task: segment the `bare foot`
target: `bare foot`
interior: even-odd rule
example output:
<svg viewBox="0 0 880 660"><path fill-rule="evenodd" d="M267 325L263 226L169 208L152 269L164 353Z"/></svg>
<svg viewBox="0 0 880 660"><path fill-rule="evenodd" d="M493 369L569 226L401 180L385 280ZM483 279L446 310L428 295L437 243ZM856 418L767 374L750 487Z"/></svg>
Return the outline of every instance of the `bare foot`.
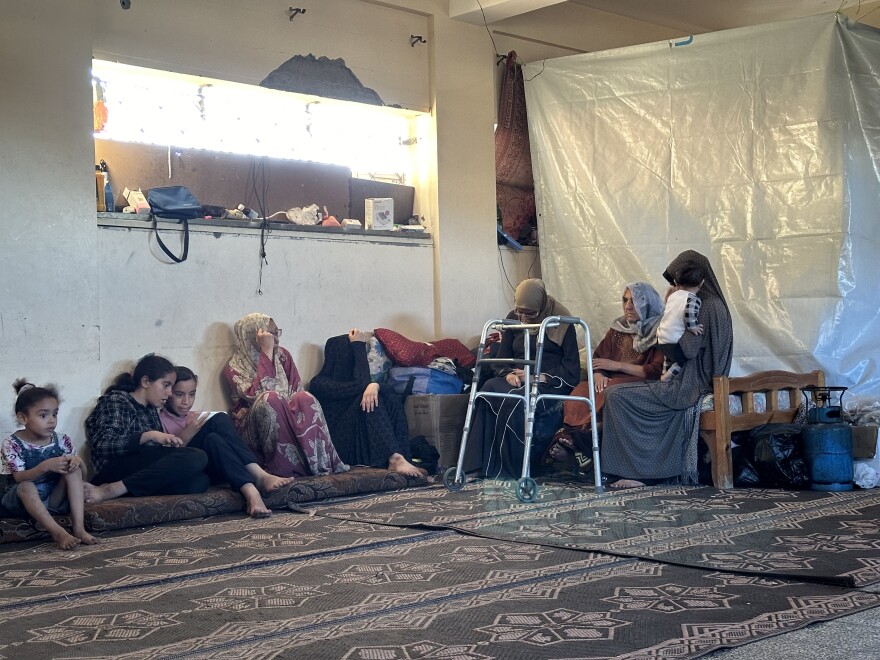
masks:
<svg viewBox="0 0 880 660"><path fill-rule="evenodd" d="M555 443L548 452L550 457L554 462L566 464L571 464L573 461L573 455L571 451L560 443Z"/></svg>
<svg viewBox="0 0 880 660"><path fill-rule="evenodd" d="M89 545L98 544L99 540L95 537L90 534L83 528L74 528L73 532L76 537L85 545Z"/></svg>
<svg viewBox="0 0 880 660"><path fill-rule="evenodd" d="M618 490L643 487L647 485L644 483L636 480L628 479L621 479L609 485L609 488Z"/></svg>
<svg viewBox="0 0 880 660"><path fill-rule="evenodd" d="M87 492L84 487L85 504L94 504L119 497L127 493L127 489L122 481L119 481L96 486L89 484L90 487Z"/></svg>
<svg viewBox="0 0 880 660"><path fill-rule="evenodd" d="M294 481L294 477L281 477L267 473L264 473L264 475L258 479L258 488L264 493L270 493Z"/></svg>
<svg viewBox="0 0 880 660"><path fill-rule="evenodd" d="M246 501L246 510L248 515L253 518L266 518L272 515L271 510L267 508L257 488L252 484L247 484L240 489Z"/></svg>
<svg viewBox="0 0 880 660"><path fill-rule="evenodd" d="M82 486L83 490L84 501L88 503L92 501L96 494L97 487L88 482L83 482Z"/></svg>
<svg viewBox="0 0 880 660"><path fill-rule="evenodd" d="M399 453L395 453L389 458L388 469L408 476L418 477L427 475L427 471L413 465L408 461Z"/></svg>
<svg viewBox="0 0 880 660"><path fill-rule="evenodd" d="M566 464L573 464L574 460L574 446L573 441L569 435L563 431L559 431L551 441L551 445L547 451L547 456L550 460L545 462L549 463L552 462Z"/></svg>
<svg viewBox="0 0 880 660"><path fill-rule="evenodd" d="M62 550L71 550L80 544L81 540L70 534L65 530L62 529L58 532L53 532L52 536L58 547Z"/></svg>

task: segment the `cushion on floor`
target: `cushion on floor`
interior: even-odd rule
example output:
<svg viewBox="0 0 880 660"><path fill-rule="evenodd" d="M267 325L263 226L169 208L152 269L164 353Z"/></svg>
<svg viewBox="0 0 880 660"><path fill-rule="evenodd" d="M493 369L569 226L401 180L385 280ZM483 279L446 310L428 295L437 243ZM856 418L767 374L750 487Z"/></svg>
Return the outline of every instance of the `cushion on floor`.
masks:
<svg viewBox="0 0 880 660"><path fill-rule="evenodd" d="M238 493L224 487L213 487L201 494L137 497L123 497L85 507L85 528L92 532L101 532L218 515L243 512L245 499ZM426 484L425 477L413 478L383 469L364 467L354 467L349 471L341 474L298 478L288 485L264 497L267 507L274 509L285 509L301 503L349 495L394 490ZM47 533L32 522L18 519L4 518L0 520L0 544L5 543L37 540L48 537ZM69 529L70 523L69 517L57 517L58 522Z"/></svg>

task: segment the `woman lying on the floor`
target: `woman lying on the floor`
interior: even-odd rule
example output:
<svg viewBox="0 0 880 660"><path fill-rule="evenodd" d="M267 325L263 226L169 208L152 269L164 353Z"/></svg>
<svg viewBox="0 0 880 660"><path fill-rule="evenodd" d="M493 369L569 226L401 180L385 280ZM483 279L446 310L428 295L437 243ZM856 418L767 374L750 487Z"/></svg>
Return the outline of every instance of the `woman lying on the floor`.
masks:
<svg viewBox="0 0 880 660"><path fill-rule="evenodd" d="M95 503L128 494L139 496L202 493L210 486L209 477L203 472L209 460L204 451L195 447L187 447L180 437L163 431L158 411L170 396L176 375L173 364L165 358L151 354L140 359L132 374L122 373L99 399L95 408L86 420L86 433L96 474L92 480L96 487L86 489L86 503Z"/></svg>
<svg viewBox="0 0 880 660"><path fill-rule="evenodd" d="M320 404L312 394L304 390L297 369L289 352L278 344L282 332L273 319L265 314L254 313L241 318L234 326L235 351L224 370L224 376L231 389L233 421L242 438L253 451L261 466L271 473L286 476L305 476L334 474L347 471L349 467L340 458L332 442Z"/></svg>
<svg viewBox="0 0 880 660"><path fill-rule="evenodd" d="M663 354L657 347L656 330L663 311L663 302L654 287L645 282L634 282L626 285L622 298L624 314L613 322L602 340L593 352L592 359L594 390L593 397L597 424L601 423L601 417L606 388L617 384L659 379L663 365ZM567 463L574 459L581 470L586 471L592 459L591 411L587 404L577 401L564 401L564 428L554 438L547 452L546 462L554 461ZM572 396L590 397L589 381L581 381L572 392Z"/></svg>
<svg viewBox="0 0 880 660"><path fill-rule="evenodd" d="M291 482L293 477L283 478L270 474L258 465L254 455L241 439L228 415L224 412L199 412L191 410L195 400L198 378L188 367L177 366L175 370L176 380L172 388L170 397L159 412L160 419L165 432L178 437L188 446L204 450L208 457L207 473L212 483L228 483L233 489L241 492L246 502L246 510L249 516L259 518L271 515L261 496L261 492L269 493Z"/></svg>
<svg viewBox="0 0 880 660"><path fill-rule="evenodd" d="M342 460L350 464L384 468L412 476L420 476L425 472L411 464L408 427L405 413L400 398L389 386L371 382L368 360L365 334L355 327L348 334L330 338L326 343L322 371L311 381L310 389L322 406L334 444Z"/></svg>

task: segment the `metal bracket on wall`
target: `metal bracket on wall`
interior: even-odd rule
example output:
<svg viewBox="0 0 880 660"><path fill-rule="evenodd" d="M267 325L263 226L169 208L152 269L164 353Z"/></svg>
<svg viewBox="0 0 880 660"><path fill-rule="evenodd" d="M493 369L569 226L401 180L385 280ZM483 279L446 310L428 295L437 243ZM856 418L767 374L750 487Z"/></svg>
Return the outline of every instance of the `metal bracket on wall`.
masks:
<svg viewBox="0 0 880 660"><path fill-rule="evenodd" d="M288 10L290 14L289 17L289 21L291 21L299 14L304 14L307 10L304 8L299 8L289 7Z"/></svg>
<svg viewBox="0 0 880 660"><path fill-rule="evenodd" d="M420 35L411 35L410 39L411 45L411 47L414 47L417 43L421 43L425 44L428 42Z"/></svg>

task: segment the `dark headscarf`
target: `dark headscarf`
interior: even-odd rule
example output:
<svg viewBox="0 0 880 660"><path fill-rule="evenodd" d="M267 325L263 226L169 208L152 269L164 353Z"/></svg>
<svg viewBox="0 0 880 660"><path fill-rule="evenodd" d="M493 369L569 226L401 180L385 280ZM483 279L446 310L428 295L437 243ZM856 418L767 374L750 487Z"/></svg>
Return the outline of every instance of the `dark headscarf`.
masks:
<svg viewBox="0 0 880 660"><path fill-rule="evenodd" d="M369 369L361 371L357 367L355 351L366 354L366 345L362 342L351 342L347 334L333 337L326 341L324 353L324 362L321 370L311 381L310 389L320 401L326 419L333 424L339 416L345 414L354 399L359 399L363 391L370 382ZM352 390L344 392L339 390L344 385L344 390Z"/></svg>
<svg viewBox="0 0 880 660"><path fill-rule="evenodd" d="M677 278L687 265L698 265L703 271L705 280L697 295L702 299L707 292L721 299L725 307L729 310L720 285L709 261L704 255L692 250L686 250L680 254L672 261L662 275L670 285L675 285Z"/></svg>
<svg viewBox="0 0 880 660"><path fill-rule="evenodd" d="M702 302L700 321L706 328L703 343L706 353L706 357L700 360L700 379L703 389L711 389L712 376L729 374L732 361L733 333L731 316L719 282L709 261L704 255L689 249L679 254L669 265L662 275L672 285L686 266L696 266L703 270L704 282L697 294Z"/></svg>

